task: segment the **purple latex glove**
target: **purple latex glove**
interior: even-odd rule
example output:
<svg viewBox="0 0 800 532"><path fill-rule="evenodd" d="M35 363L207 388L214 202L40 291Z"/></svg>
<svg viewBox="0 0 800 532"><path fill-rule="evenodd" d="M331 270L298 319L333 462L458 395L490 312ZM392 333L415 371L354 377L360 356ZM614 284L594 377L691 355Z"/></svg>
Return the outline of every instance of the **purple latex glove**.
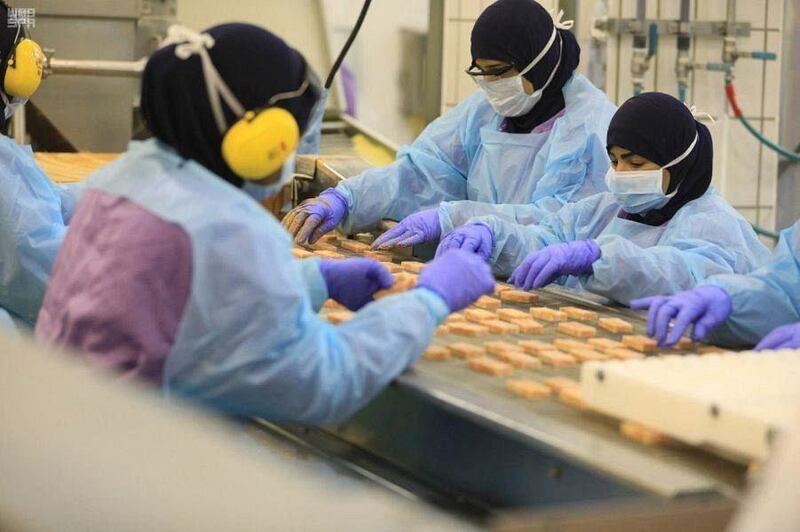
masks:
<svg viewBox="0 0 800 532"><path fill-rule="evenodd" d="M765 350L772 350L788 348L796 349L800 348L800 322L789 324L776 328L761 340L755 349L758 351Z"/></svg>
<svg viewBox="0 0 800 532"><path fill-rule="evenodd" d="M488 260L491 256L494 245L494 236L492 230L488 225L481 223L470 223L453 230L445 235L438 247L436 253L437 258L441 254L448 250L455 249L461 249L475 253L485 260Z"/></svg>
<svg viewBox="0 0 800 532"><path fill-rule="evenodd" d="M382 250L397 247L411 246L438 239L441 234L437 208L432 208L409 215L393 227L384 233L373 243L372 248Z"/></svg>
<svg viewBox="0 0 800 532"><path fill-rule="evenodd" d="M601 251L595 240L579 240L549 246L529 254L524 260L514 271L509 279L516 287L528 290L541 288L549 284L564 274L577 275L592 273L592 264L601 257Z"/></svg>
<svg viewBox="0 0 800 532"><path fill-rule="evenodd" d="M631 308L639 310L649 308L647 334L656 339L660 347L670 347L676 344L684 334L690 325L694 325L692 336L696 341L702 339L715 327L725 321L732 311L732 302L730 296L722 288L708 285L699 287L670 296L655 296L634 300L630 303ZM674 318L674 324L670 330L670 323Z"/></svg>
<svg viewBox="0 0 800 532"><path fill-rule="evenodd" d="M426 288L442 297L452 312L462 310L477 300L480 296L491 293L494 289L495 281L490 269L486 262L477 255L463 250L449 250L428 263L419 276L417 287Z"/></svg>
<svg viewBox="0 0 800 532"><path fill-rule="evenodd" d="M287 214L282 223L287 230L293 237L296 243L301 244L306 242L313 243L325 234L336 228L348 212L347 201L343 194L334 189L327 189L317 197L305 201Z"/></svg>
<svg viewBox="0 0 800 532"><path fill-rule="evenodd" d="M373 300L373 294L377 291L389 288L394 284L394 278L386 268L378 262L371 259L357 258L353 259L331 260L321 260L320 269L326 284L330 298L342 304L351 310L356 311Z"/></svg>

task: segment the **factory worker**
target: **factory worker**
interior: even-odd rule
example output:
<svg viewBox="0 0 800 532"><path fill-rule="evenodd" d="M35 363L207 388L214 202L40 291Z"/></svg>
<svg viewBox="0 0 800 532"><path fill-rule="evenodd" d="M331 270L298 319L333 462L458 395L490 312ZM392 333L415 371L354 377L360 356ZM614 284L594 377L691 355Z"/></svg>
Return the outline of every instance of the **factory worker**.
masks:
<svg viewBox="0 0 800 532"><path fill-rule="evenodd" d="M0 307L6 310L6 323L10 313L17 323L33 326L45 293L47 282L75 202L73 192L66 187L53 185L37 163L29 146L20 146L5 135L0 135ZM0 110L0 130L6 131L13 115L37 89L41 80L44 56L39 45L27 37L24 29L15 20L9 20L7 4L0 3Z"/></svg>
<svg viewBox="0 0 800 532"><path fill-rule="evenodd" d="M268 31L247 24L225 24L199 34L177 26L170 28L168 43L149 58L142 80L142 113L155 139L131 143L127 154L89 177L59 255L35 331L39 341L72 347L88 361L127 377L139 377L161 386L167 393L187 397L230 414L309 423L340 421L365 404L420 355L447 314L464 307L494 288L490 270L478 257L462 251L429 263L420 275L416 289L371 303L373 292L390 286L393 278L380 263L367 259L295 261L290 236L256 201L274 194L289 180L293 170L293 151L319 97L304 57ZM328 297L358 312L348 321L336 327L316 314Z"/></svg>
<svg viewBox="0 0 800 532"><path fill-rule="evenodd" d="M638 309L649 308L648 323L648 334L655 337L662 346L673 346L691 326L696 340L704 339L719 345L749 346L758 343L756 349L800 348L800 237L800 220L790 228L784 230L769 262L749 275L721 275L710 277L699 287L668 297L659 296L632 301L632 307Z"/></svg>
<svg viewBox="0 0 800 532"><path fill-rule="evenodd" d="M555 19L534 0L498 0L485 9L472 28L471 43L472 63L468 71L480 89L433 123L410 145L401 149L395 162L389 166L371 169L300 205L283 222L298 242L313 241L338 226L347 234L374 227L383 218L403 221L376 241L375 248L412 245L432 240L479 214L498 214L521 223L535 222L569 202L606 190L603 180L608 164L604 141L607 125L615 109L604 94L576 71L581 51L567 24Z"/></svg>
<svg viewBox="0 0 800 532"><path fill-rule="evenodd" d="M523 226L495 217L479 217L444 237L436 253L456 248L471 250L489 259L497 275L511 275L511 282L528 291L557 281L570 287L584 289L623 303L645 296L674 293L692 287L713 274L750 272L768 260L769 251L758 239L750 225L711 186L713 149L711 134L680 101L667 94L652 92L631 98L620 107L609 125L607 142L611 165L605 178L610 191L567 205L537 225Z"/></svg>

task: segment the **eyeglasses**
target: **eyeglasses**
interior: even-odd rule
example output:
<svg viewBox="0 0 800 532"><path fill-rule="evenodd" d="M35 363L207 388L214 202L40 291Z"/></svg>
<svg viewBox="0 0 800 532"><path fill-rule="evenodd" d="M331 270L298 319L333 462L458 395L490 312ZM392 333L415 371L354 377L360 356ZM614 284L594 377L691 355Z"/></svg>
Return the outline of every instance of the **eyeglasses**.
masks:
<svg viewBox="0 0 800 532"><path fill-rule="evenodd" d="M494 66L487 69L483 69L473 62L465 71L465 73L474 78L485 76L499 77L507 73L516 67L512 64Z"/></svg>

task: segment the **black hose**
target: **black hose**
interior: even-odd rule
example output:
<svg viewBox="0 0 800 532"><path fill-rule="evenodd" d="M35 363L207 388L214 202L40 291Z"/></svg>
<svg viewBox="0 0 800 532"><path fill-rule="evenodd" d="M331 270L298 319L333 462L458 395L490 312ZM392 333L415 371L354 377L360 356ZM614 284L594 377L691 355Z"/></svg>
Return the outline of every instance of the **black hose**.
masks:
<svg viewBox="0 0 800 532"><path fill-rule="evenodd" d="M350 34L345 44L340 52L329 73L325 83L325 88L329 89L344 59L356 37L359 32L372 0L365 0L358 18L355 25Z"/></svg>

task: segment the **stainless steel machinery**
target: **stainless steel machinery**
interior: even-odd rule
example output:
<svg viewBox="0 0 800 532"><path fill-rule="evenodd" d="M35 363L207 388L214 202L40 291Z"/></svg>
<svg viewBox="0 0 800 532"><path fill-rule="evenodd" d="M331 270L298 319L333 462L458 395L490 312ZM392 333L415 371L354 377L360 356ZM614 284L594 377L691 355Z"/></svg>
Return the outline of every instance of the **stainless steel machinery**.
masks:
<svg viewBox="0 0 800 532"><path fill-rule="evenodd" d="M132 63L146 56L155 49L176 15L176 0L29 0L25 5L35 9L35 27L30 31L50 56L50 70L61 75L51 77L43 84L32 100L63 135L80 150L99 152L119 152L124 150L137 126L135 110L138 106L139 81Z"/></svg>

